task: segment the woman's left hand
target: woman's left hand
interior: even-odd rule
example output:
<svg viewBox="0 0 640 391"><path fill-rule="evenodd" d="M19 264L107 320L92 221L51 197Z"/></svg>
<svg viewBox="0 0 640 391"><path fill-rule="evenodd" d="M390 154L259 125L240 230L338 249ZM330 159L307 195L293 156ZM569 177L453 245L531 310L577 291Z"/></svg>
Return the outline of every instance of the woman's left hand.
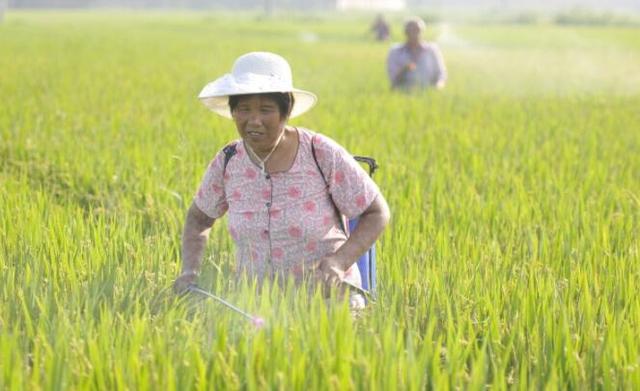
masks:
<svg viewBox="0 0 640 391"><path fill-rule="evenodd" d="M341 284L344 279L346 270L345 263L346 262L333 254L324 257L316 262L314 266L316 278L323 284L325 294L328 295L331 289L342 288Z"/></svg>

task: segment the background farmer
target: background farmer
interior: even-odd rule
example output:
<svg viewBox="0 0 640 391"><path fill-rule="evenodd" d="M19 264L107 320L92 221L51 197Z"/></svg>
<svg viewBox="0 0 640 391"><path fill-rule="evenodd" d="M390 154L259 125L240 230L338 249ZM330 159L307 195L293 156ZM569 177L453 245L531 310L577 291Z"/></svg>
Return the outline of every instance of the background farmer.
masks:
<svg viewBox="0 0 640 391"><path fill-rule="evenodd" d="M390 32L390 27L382 14L377 14L376 18L371 26L370 30L374 33L375 39L378 41L385 41L389 38Z"/></svg>
<svg viewBox="0 0 640 391"><path fill-rule="evenodd" d="M387 71L392 88L406 91L424 89L432 86L439 89L445 86L447 74L442 54L435 43L428 43L422 40L422 34L425 29L425 22L416 16L406 21L404 28L406 39L405 44L396 44L390 50L387 60Z"/></svg>
<svg viewBox="0 0 640 391"><path fill-rule="evenodd" d="M317 99L312 93L293 88L290 66L285 59L273 53L253 52L239 57L234 64L232 71L204 87L199 97L210 110L234 120L240 139L233 142L236 152L225 165L225 152L220 150L208 167L187 216L182 239L183 253L182 273L175 282L176 290L182 290L196 281L208 233L215 220L228 212L228 228L236 246L237 270L259 280L293 278L298 282L309 276L320 278L324 282L332 285L344 280L360 287L360 276L355 262L376 240L389 220L389 209L377 186L346 150L331 139L302 128L287 126L287 120L308 111ZM359 225L348 238L341 228L336 209L350 218L361 215ZM317 163L312 153L313 142Z"/></svg>

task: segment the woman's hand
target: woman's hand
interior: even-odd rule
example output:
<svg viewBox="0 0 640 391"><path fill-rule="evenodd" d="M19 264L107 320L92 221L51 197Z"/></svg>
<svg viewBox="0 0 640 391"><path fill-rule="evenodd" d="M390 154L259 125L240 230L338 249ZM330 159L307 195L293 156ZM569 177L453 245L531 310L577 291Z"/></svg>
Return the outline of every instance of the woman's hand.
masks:
<svg viewBox="0 0 640 391"><path fill-rule="evenodd" d="M179 275L176 279L173 284L173 289L176 294L182 294L186 292L191 285L195 285L197 278L197 273L194 271L185 271Z"/></svg>
<svg viewBox="0 0 640 391"><path fill-rule="evenodd" d="M345 267L346 261L333 254L331 254L317 261L314 265L315 278L322 284L323 292L325 296L329 296L332 289L340 288L339 292L342 293L345 287L341 284L345 277L345 273L348 267Z"/></svg>
<svg viewBox="0 0 640 391"><path fill-rule="evenodd" d="M346 242L334 253L328 255L317 261L314 265L315 277L324 283L324 288L329 290L338 286L344 291L346 287L342 282L346 272L356 261L374 242L379 237L390 218L390 213L388 205L382 196L378 195L364 212L360 215L359 222L355 230L351 234Z"/></svg>
<svg viewBox="0 0 640 391"><path fill-rule="evenodd" d="M415 70L416 68L416 64L413 62L407 62L409 63L405 64L404 69L403 67L404 72L410 72Z"/></svg>

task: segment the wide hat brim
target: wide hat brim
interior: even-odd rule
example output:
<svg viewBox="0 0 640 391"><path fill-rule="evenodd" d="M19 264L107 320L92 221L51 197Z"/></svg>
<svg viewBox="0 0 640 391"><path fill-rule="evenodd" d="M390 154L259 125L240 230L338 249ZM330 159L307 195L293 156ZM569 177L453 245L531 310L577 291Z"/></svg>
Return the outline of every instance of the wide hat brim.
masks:
<svg viewBox="0 0 640 391"><path fill-rule="evenodd" d="M258 94L279 92L283 93L290 92L294 95L294 104L289 118L294 118L306 112L312 108L317 101L317 97L311 92L292 87L278 78L255 74L251 75L246 75L241 80L237 79L231 74L227 74L206 85L200 93L198 97L204 105L214 112L224 117L231 119L232 115L229 107L228 100L229 96L236 95Z"/></svg>

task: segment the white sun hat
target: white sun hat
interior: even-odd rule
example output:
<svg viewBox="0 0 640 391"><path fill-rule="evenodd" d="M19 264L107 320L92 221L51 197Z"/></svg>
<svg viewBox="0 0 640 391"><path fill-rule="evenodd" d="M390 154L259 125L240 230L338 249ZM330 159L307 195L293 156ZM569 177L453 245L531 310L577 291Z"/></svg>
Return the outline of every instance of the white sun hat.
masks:
<svg viewBox="0 0 640 391"><path fill-rule="evenodd" d="M228 102L228 96L235 95L254 94L278 92L291 92L294 96L294 106L291 111L290 118L300 115L312 108L317 100L316 96L310 92L293 88L291 69L287 61L282 57L276 54L268 52L250 52L239 57L235 62L231 72L209 83L203 88L198 97L208 108L218 114L228 118L232 118Z"/></svg>

